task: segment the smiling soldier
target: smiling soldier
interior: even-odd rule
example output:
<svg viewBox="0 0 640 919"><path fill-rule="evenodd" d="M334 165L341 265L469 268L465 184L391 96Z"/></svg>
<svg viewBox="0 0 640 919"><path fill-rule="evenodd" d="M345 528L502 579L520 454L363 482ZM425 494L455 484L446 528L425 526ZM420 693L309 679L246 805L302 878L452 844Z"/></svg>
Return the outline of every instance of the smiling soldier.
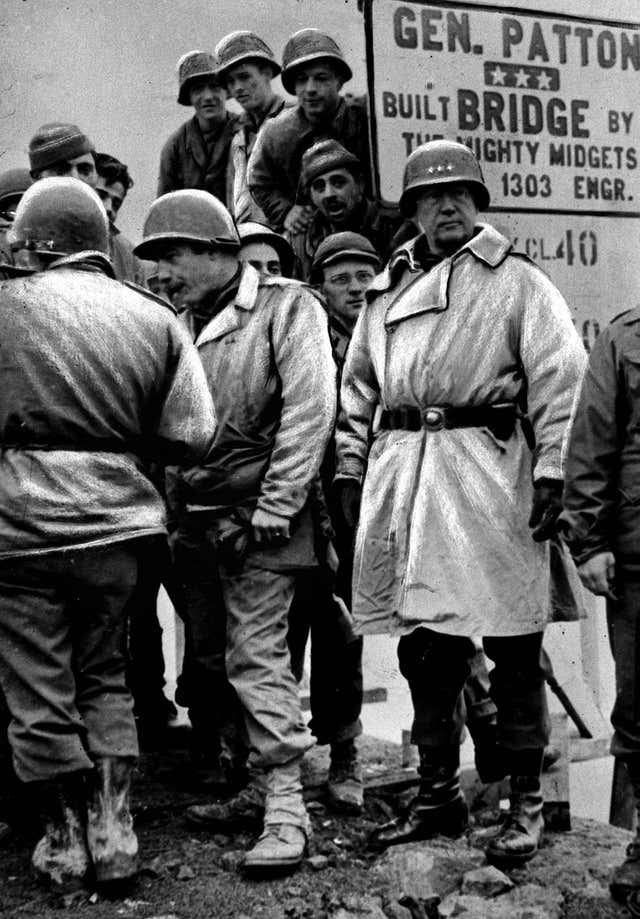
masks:
<svg viewBox="0 0 640 919"><path fill-rule="evenodd" d="M362 164L366 187L370 188L368 130L368 120L365 104L360 100L344 98L340 93L343 84L351 79L352 72L336 42L329 36L316 29L305 29L296 33L287 41L283 53L282 84L287 92L297 97L298 105L281 113L264 124L249 161L248 180L250 192L274 229L298 232L305 229L311 217L311 210L307 203L297 203L302 155L317 140L331 138L339 140Z"/></svg>
<svg viewBox="0 0 640 919"><path fill-rule="evenodd" d="M216 45L215 54L218 64L218 76L230 95L244 110L239 129L232 140L227 173L227 206L237 223L250 221L265 222L265 216L250 194L247 182L247 165L261 125L281 112L285 105L284 99L273 91L272 80L280 73L281 69L270 47L254 33L249 31L235 31L226 36Z"/></svg>
<svg viewBox="0 0 640 919"><path fill-rule="evenodd" d="M414 708L413 740L420 752L420 788L406 813L375 832L373 841L381 847L443 833L456 836L467 827L468 811L459 786L459 748L462 726L460 697L475 651L473 636L482 636L485 651L492 660L491 693L497 708L498 740L511 781L510 813L488 849L489 860L501 865L518 865L536 854L543 825L540 774L548 730L544 677L539 663L543 632L550 610L548 539L554 534L562 493L561 447L585 356L563 296L534 264L513 252L510 242L490 226L476 223L478 211L487 209L490 197L477 161L466 146L441 139L419 147L407 160L400 207L421 226L421 234L396 254L368 292L369 303L358 319L345 364L337 438L337 480L347 521L355 522L362 497L355 550L354 617L361 631L398 633L400 670L409 682ZM536 439L533 453L516 418L526 407ZM382 405L380 428L369 451L369 431L377 405Z"/></svg>
<svg viewBox="0 0 640 919"><path fill-rule="evenodd" d="M157 192L159 196L171 191L188 188L207 190L225 204L226 198L226 173L231 142L238 125L238 116L228 112L226 106L227 92L220 82L217 73L217 64L214 56L207 51L190 51L178 60L179 104L194 107L194 116L170 136L162 149Z"/></svg>

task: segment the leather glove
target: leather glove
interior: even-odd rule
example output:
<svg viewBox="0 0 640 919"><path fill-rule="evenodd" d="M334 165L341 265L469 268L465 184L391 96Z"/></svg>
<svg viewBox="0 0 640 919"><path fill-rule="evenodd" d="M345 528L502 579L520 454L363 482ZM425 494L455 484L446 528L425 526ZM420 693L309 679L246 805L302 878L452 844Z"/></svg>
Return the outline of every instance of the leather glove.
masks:
<svg viewBox="0 0 640 919"><path fill-rule="evenodd" d="M360 510L362 487L360 483L353 479L343 479L336 482L340 504L345 522L350 529L355 529L357 524Z"/></svg>
<svg viewBox="0 0 640 919"><path fill-rule="evenodd" d="M535 542L542 542L548 540L557 532L557 520L562 510L562 501L563 481L551 479L542 479L535 483L532 510L528 524L532 531L532 537Z"/></svg>

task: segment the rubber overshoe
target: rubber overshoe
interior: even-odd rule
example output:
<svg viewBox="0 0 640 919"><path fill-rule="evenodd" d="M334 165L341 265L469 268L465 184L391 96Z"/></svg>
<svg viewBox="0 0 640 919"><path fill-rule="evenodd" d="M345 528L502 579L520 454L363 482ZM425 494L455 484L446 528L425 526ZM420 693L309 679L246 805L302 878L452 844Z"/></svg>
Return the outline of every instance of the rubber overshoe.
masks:
<svg viewBox="0 0 640 919"><path fill-rule="evenodd" d="M129 757L101 757L96 759L94 772L89 775L88 782L89 791L87 805L87 839L95 871L96 880L100 883L122 882L134 877L138 868L138 842L134 829L129 804L131 781L135 760Z"/></svg>
<svg viewBox="0 0 640 919"><path fill-rule="evenodd" d="M40 808L44 821L44 834L37 844L32 855L32 864L39 878L61 892L69 892L82 888L91 864L86 835L86 814L84 798L84 773L73 773L39 786Z"/></svg>

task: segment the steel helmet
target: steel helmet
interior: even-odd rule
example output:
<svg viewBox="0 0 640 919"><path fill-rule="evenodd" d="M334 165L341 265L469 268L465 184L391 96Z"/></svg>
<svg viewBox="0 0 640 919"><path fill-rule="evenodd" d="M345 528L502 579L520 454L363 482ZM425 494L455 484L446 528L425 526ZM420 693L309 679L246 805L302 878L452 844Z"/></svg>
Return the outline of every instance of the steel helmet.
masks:
<svg viewBox="0 0 640 919"><path fill-rule="evenodd" d="M307 28L297 32L288 39L283 50L282 69L282 85L288 93L295 96L295 71L300 67L308 63L324 59L330 60L340 74L343 84L352 78L352 72L346 61L342 52L337 43L328 35L315 28Z"/></svg>
<svg viewBox="0 0 640 919"><path fill-rule="evenodd" d="M290 277L293 269L294 259L293 249L285 237L273 231L269 226L256 222L248 221L237 225L239 237L242 245L252 242L264 242L271 246L279 256L282 272L285 277Z"/></svg>
<svg viewBox="0 0 640 919"><path fill-rule="evenodd" d="M134 248L134 253L138 258L158 261L158 251L169 242L194 242L204 244L214 248L221 248L236 251L240 248L240 241L235 224L229 212L219 200L209 193L199 189L186 189L168 193L160 197L152 204L145 220L143 231L143 241Z"/></svg>
<svg viewBox="0 0 640 919"><path fill-rule="evenodd" d="M109 226L105 209L96 192L85 183L77 179L69 177L52 177L38 180L25 192L17 208L12 228L8 231L7 238L13 251L24 249L43 254L50 254L61 257L78 253L97 253L109 257Z"/></svg>
<svg viewBox="0 0 640 919"><path fill-rule="evenodd" d="M219 78L217 72L217 63L213 54L209 52L194 50L183 55L179 60L177 66L179 89L177 100L180 105L190 106L190 85L194 79L207 78L214 82L219 84Z"/></svg>
<svg viewBox="0 0 640 919"><path fill-rule="evenodd" d="M414 213L417 194L422 189L455 182L462 182L469 186L473 192L479 210L486 210L490 202L490 195L483 178L480 166L474 154L466 145L453 141L441 139L428 142L420 146L410 154L405 165L402 194L399 202L401 211L405 217L411 217Z"/></svg>
<svg viewBox="0 0 640 919"><path fill-rule="evenodd" d="M280 73L281 68L275 57L274 53L267 43L252 31L241 30L232 32L219 41L214 52L217 62L219 78L224 81L228 70L240 63L253 61L270 65L274 77Z"/></svg>
<svg viewBox="0 0 640 919"><path fill-rule="evenodd" d="M29 170L25 168L15 168L0 174L0 211L4 211L8 207L18 203L20 198L33 182Z"/></svg>

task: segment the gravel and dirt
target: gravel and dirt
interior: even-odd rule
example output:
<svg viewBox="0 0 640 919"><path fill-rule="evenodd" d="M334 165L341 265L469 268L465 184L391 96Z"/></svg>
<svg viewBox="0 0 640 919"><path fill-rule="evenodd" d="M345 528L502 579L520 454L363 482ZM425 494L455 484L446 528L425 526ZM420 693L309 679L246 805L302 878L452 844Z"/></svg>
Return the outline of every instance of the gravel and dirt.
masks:
<svg viewBox="0 0 640 919"><path fill-rule="evenodd" d="M574 820L571 832L548 834L537 858L526 867L500 876L486 866L483 851L488 835L496 831L485 812L478 815L475 827L461 840L443 839L397 847L380 856L367 848L367 838L376 823L391 818L412 792L369 788L364 815L344 818L331 812L322 801L321 779L328 760L326 749L313 751L305 773L314 833L308 859L297 873L269 880L248 880L237 870L244 851L253 843L250 834L228 835L192 831L182 817L187 805L208 800L206 795L196 794L185 786L186 752L144 754L141 760L133 804L140 842L142 871L132 886L120 899L108 899L90 890L64 897L43 890L29 872L29 857L36 829L26 817L3 844L0 868L0 915L18 919L207 919L450 919L610 919L629 915L626 910L609 899L607 880L611 867L622 858L630 833L592 821ZM362 738L366 780L370 785L400 766L400 747Z"/></svg>

